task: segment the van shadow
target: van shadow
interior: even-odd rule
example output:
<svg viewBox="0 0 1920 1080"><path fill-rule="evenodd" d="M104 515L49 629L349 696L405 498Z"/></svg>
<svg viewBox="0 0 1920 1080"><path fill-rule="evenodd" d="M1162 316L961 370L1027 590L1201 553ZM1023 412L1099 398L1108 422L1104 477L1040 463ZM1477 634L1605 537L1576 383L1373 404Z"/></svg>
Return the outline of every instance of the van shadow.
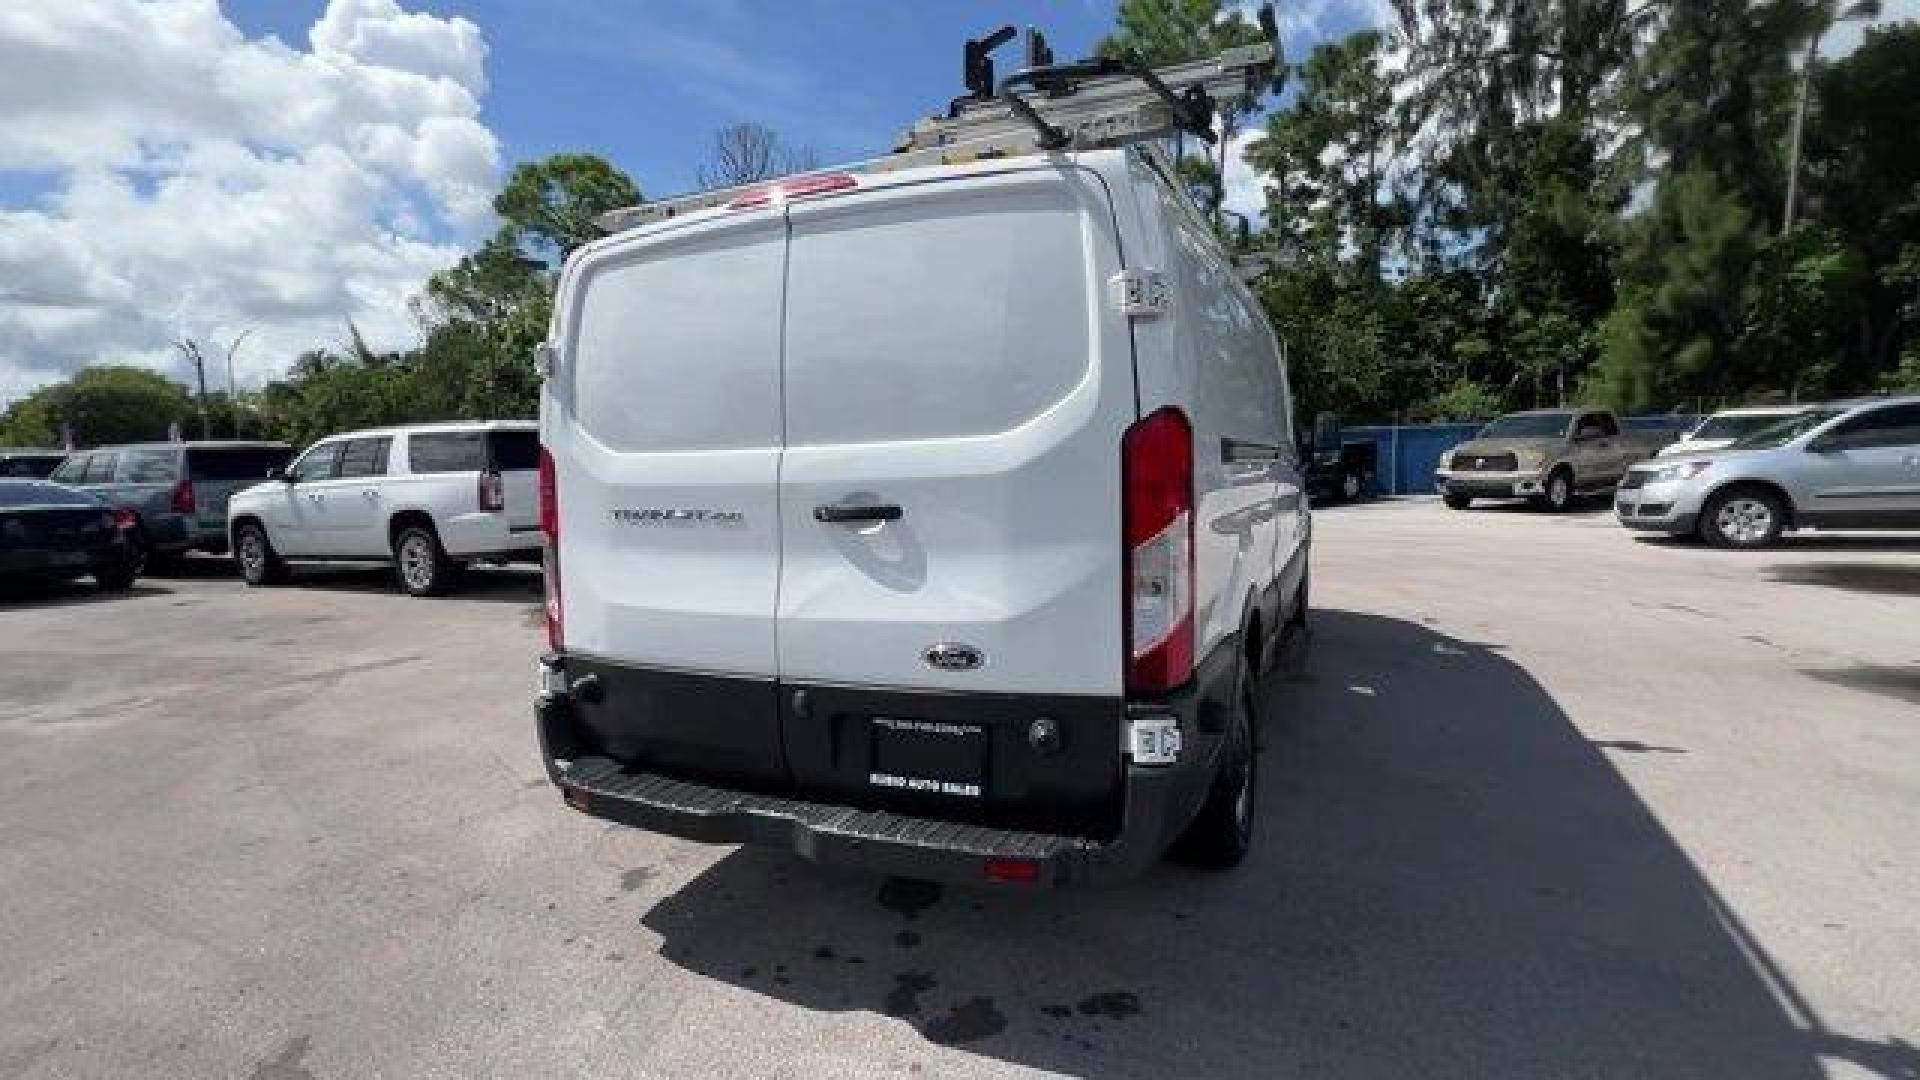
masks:
<svg viewBox="0 0 1920 1080"><path fill-rule="evenodd" d="M811 1010L892 1014L928 1041L1037 1069L1101 1076L1589 1076L1816 1077L1830 1055L1885 1076L1915 1076L1920 1058L1906 1043L1849 1039L1828 1031L1618 773L1526 672L1491 646L1450 638L1413 623L1348 611L1317 611L1311 674L1273 689L1258 848L1238 871L1214 876L1162 865L1141 880L1108 890L1043 894L921 886L823 870L778 853L746 848L729 855L643 916L667 959L691 971Z"/></svg>

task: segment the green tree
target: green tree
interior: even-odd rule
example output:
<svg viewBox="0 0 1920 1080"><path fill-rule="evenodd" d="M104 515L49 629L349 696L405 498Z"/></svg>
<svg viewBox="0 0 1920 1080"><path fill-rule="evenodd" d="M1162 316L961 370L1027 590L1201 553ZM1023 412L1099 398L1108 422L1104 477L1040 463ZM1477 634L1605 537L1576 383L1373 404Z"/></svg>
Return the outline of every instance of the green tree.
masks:
<svg viewBox="0 0 1920 1080"><path fill-rule="evenodd" d="M522 163L514 171L495 200L494 209L506 222L505 237L527 254L556 261L599 235L594 219L606 211L639 203L642 194L629 177L604 159L593 154L556 154L536 162Z"/></svg>
<svg viewBox="0 0 1920 1080"><path fill-rule="evenodd" d="M70 429L77 445L95 445L166 438L171 424L179 422L185 430L197 422L197 414L185 388L150 369L121 365L99 365L80 369L70 380L46 386L12 404L0 419L5 442L25 445L56 446L63 427Z"/></svg>

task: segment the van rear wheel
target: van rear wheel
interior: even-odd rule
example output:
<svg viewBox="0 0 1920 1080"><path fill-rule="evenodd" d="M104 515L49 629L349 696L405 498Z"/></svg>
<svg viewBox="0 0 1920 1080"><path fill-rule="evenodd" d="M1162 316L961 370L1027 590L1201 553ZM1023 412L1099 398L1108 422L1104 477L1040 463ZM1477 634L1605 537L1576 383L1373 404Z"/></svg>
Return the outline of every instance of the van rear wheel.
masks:
<svg viewBox="0 0 1920 1080"><path fill-rule="evenodd" d="M1234 695L1234 706L1212 783L1200 811L1173 847L1172 855L1178 861L1203 869L1229 869L1241 863L1251 847L1258 784L1257 757L1253 734L1255 684L1244 660L1239 666Z"/></svg>

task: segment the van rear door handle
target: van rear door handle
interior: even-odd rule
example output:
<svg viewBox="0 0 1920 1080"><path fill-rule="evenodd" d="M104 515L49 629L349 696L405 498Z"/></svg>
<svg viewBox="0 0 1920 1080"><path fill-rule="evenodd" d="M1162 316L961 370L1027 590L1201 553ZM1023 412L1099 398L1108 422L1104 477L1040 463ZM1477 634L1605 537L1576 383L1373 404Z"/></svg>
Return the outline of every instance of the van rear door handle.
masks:
<svg viewBox="0 0 1920 1080"><path fill-rule="evenodd" d="M899 520L903 515L903 510L898 504L824 504L815 507L813 511L814 520L825 523L841 523L887 521Z"/></svg>

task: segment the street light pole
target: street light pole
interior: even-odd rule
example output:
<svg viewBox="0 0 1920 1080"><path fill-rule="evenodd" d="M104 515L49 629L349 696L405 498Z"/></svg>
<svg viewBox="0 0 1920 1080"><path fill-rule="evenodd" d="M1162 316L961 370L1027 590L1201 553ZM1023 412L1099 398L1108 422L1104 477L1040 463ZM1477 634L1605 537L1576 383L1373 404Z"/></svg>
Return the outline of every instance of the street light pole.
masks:
<svg viewBox="0 0 1920 1080"><path fill-rule="evenodd" d="M234 371L234 358L239 346L258 328L250 326L235 338L226 351L226 366L228 381L229 405L231 416L232 437L240 438L240 429L239 406Z"/></svg>
<svg viewBox="0 0 1920 1080"><path fill-rule="evenodd" d="M1822 38L1832 25L1839 22L1870 20L1878 18L1881 9L1880 0L1859 0L1843 12L1835 14L1829 5L1823 4L1820 9L1819 20L1810 36L1798 79L1795 107L1790 130L1786 191L1783 212L1782 236L1790 234L1794 225L1805 119L1809 102L1812 76Z"/></svg>
<svg viewBox="0 0 1920 1080"><path fill-rule="evenodd" d="M207 407L204 357L197 344L191 339L183 339L175 342L176 348L180 350L192 364L196 374L198 394L198 407L202 439L210 439L210 419Z"/></svg>

